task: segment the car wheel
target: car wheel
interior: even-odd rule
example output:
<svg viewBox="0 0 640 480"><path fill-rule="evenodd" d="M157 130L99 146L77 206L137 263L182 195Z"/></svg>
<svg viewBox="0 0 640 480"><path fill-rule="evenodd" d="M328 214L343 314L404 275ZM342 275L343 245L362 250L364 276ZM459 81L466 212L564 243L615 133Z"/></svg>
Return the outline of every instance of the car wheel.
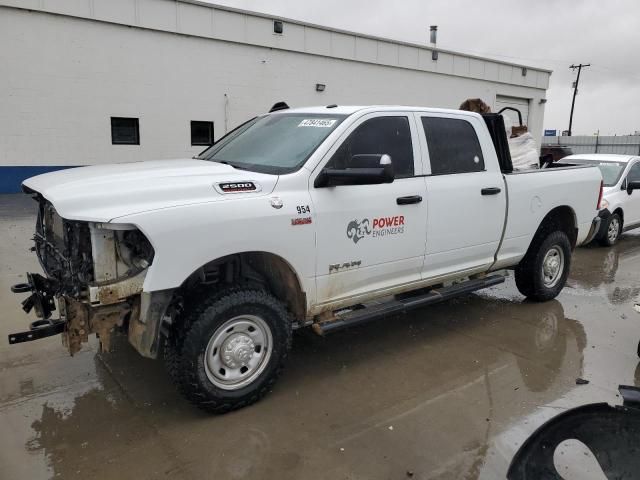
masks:
<svg viewBox="0 0 640 480"><path fill-rule="evenodd" d="M227 295L201 298L185 311L185 318L181 323L186 330L180 347L169 349L168 361L169 372L177 384L180 391L191 403L204 410L215 413L225 413L254 403L266 394L275 383L282 369L291 345L291 324L285 306L277 299L265 291L238 288Z"/></svg>
<svg viewBox="0 0 640 480"><path fill-rule="evenodd" d="M565 232L555 231L542 238L534 239L534 243L516 269L515 274L516 285L519 291L528 298L535 301L546 301L555 298L560 292L564 286L570 270L571 254L571 245Z"/></svg>
<svg viewBox="0 0 640 480"><path fill-rule="evenodd" d="M612 246L618 241L622 228L622 221L620 216L616 212L609 217L606 226L603 236L599 239L599 243L604 246Z"/></svg>

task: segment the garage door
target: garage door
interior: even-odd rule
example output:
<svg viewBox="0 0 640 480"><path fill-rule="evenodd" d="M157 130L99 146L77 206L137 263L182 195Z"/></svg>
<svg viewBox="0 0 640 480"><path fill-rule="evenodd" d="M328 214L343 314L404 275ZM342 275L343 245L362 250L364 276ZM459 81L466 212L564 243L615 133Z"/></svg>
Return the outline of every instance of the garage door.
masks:
<svg viewBox="0 0 640 480"><path fill-rule="evenodd" d="M499 112L503 107L510 107L518 109L522 115L522 120L524 125L528 125L529 107L529 99L523 98L497 95L496 100L496 107L495 112ZM513 111L505 111L504 114L510 118L513 125L518 125L519 122L517 113Z"/></svg>

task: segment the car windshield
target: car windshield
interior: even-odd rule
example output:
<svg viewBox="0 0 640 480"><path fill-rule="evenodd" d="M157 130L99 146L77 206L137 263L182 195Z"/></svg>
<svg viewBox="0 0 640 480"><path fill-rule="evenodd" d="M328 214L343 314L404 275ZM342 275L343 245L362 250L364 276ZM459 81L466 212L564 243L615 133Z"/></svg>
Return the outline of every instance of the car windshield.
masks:
<svg viewBox="0 0 640 480"><path fill-rule="evenodd" d="M572 163L597 166L601 172L603 179L604 186L610 187L616 185L625 167L625 163L613 162L606 162L594 160L571 159Z"/></svg>
<svg viewBox="0 0 640 480"><path fill-rule="evenodd" d="M275 113L255 118L241 126L196 157L204 160L224 163L240 169L272 174L290 173L299 169L328 135L345 119L346 115L329 114Z"/></svg>

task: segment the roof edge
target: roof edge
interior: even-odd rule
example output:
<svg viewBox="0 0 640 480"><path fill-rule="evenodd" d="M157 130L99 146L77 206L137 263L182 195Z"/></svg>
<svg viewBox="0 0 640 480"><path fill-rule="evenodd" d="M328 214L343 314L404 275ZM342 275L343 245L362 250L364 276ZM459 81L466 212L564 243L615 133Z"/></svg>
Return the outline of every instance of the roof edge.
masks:
<svg viewBox="0 0 640 480"><path fill-rule="evenodd" d="M514 67L525 68L545 73L552 74L552 70L520 63L510 62L489 57L471 54L463 52L435 47L425 44L416 43L347 30L341 29L276 15L233 7L199 0L174 0L177 2L197 5L214 9L253 16L268 19L279 20L289 23L348 35L352 35L372 40L381 41L428 50L436 50L442 53L457 55L484 61L489 61L500 64Z"/></svg>

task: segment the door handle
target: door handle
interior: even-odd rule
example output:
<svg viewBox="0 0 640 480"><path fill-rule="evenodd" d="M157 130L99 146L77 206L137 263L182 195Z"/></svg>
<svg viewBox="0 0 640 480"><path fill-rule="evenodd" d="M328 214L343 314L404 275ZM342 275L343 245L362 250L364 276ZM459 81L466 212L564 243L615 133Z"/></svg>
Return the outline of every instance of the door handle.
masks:
<svg viewBox="0 0 640 480"><path fill-rule="evenodd" d="M397 204L400 205L416 204L422 202L422 196L417 195L414 195L410 196L398 197L396 200Z"/></svg>
<svg viewBox="0 0 640 480"><path fill-rule="evenodd" d="M487 187L481 189L481 194L484 195L495 195L501 192L501 189L497 187Z"/></svg>

